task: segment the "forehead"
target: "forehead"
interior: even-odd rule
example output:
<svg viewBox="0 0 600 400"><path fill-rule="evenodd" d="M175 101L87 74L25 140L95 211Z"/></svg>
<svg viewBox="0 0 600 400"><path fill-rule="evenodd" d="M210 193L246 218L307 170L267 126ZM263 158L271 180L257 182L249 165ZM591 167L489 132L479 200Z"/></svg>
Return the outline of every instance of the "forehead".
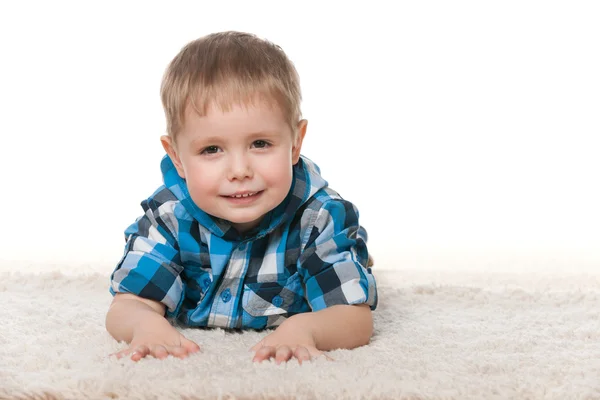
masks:
<svg viewBox="0 0 600 400"><path fill-rule="evenodd" d="M287 126L287 122L280 108L271 102L261 101L254 101L243 103L235 103L224 107L214 103L207 106L205 112L202 112L189 105L186 109L183 128L183 132L196 133L208 132L214 134L238 132L239 133L247 132L270 131L286 131Z"/></svg>

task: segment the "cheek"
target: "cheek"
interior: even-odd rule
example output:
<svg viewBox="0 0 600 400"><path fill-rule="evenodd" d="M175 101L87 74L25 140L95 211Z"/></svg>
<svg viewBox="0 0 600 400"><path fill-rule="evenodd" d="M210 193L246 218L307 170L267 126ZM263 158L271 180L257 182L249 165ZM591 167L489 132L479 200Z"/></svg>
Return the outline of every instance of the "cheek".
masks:
<svg viewBox="0 0 600 400"><path fill-rule="evenodd" d="M211 194L218 191L219 179L215 170L210 168L202 168L195 166L191 166L191 168L187 168L186 173L186 182L190 193L194 196L205 194Z"/></svg>
<svg viewBox="0 0 600 400"><path fill-rule="evenodd" d="M264 178L270 185L275 186L279 186L283 189L289 189L289 185L291 184L293 174L291 165L284 164L276 168L271 167L264 171Z"/></svg>
<svg viewBox="0 0 600 400"><path fill-rule="evenodd" d="M291 184L292 179L293 175L293 169L291 156L291 152L285 152L280 154L276 163L268 169L268 173L269 173L273 183L279 185L283 187L287 190Z"/></svg>

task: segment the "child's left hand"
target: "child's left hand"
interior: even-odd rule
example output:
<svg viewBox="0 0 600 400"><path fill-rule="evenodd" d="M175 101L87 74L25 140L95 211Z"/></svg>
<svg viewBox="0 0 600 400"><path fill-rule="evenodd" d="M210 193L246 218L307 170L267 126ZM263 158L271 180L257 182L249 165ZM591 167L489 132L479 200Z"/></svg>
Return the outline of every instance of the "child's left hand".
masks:
<svg viewBox="0 0 600 400"><path fill-rule="evenodd" d="M322 355L331 360L326 354L318 349L315 341L311 333L299 326L293 323L293 318L287 320L281 325L277 329L251 348L255 353L253 362L260 362L274 358L277 364L288 361L293 358L297 359L300 364L304 361L309 361Z"/></svg>

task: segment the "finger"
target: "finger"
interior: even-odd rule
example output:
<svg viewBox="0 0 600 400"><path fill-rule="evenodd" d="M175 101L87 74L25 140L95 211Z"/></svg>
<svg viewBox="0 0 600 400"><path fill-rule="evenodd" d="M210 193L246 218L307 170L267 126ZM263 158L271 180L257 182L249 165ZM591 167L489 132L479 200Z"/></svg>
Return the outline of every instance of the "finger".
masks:
<svg viewBox="0 0 600 400"><path fill-rule="evenodd" d="M275 356L275 348L271 346L264 346L257 351L253 359L253 362L261 362L265 360L267 360Z"/></svg>
<svg viewBox="0 0 600 400"><path fill-rule="evenodd" d="M313 360L319 357L323 357L328 361L334 361L334 359L330 357L327 353L314 348L313 349L309 348L309 351L311 355L311 359L313 359Z"/></svg>
<svg viewBox="0 0 600 400"><path fill-rule="evenodd" d="M181 346L179 347L183 347L187 352L191 353L195 353L201 350L200 346L196 343L184 337L182 337L181 342Z"/></svg>
<svg viewBox="0 0 600 400"><path fill-rule="evenodd" d="M277 366L278 365L282 362L286 362L292 357L293 353L292 349L288 346L283 346L279 347L276 351L275 358Z"/></svg>
<svg viewBox="0 0 600 400"><path fill-rule="evenodd" d="M127 348L125 349L124 349L115 353L110 354L109 357L114 356L116 356L117 359L120 359L124 357L129 355L133 350L131 348Z"/></svg>
<svg viewBox="0 0 600 400"><path fill-rule="evenodd" d="M174 357L180 358L182 359L187 357L190 352L185 348L180 346L165 346L165 347L169 354L173 356Z"/></svg>
<svg viewBox="0 0 600 400"><path fill-rule="evenodd" d="M312 347L307 347L299 346L294 353L294 357L298 359L298 360L301 365L301 361L307 361L311 361L322 356L328 361L333 361L335 360L325 352L321 351L316 348ZM307 360L306 358L304 351L308 352L309 357ZM300 360L298 357L298 351L303 358Z"/></svg>
<svg viewBox="0 0 600 400"><path fill-rule="evenodd" d="M162 360L168 357L169 353L166 348L162 345L154 345L150 350L150 355L154 357Z"/></svg>
<svg viewBox="0 0 600 400"><path fill-rule="evenodd" d="M251 351L255 352L259 350L260 348L264 347L264 339L262 340L253 346L250 350Z"/></svg>
<svg viewBox="0 0 600 400"><path fill-rule="evenodd" d="M301 365L303 361L310 361L311 357L309 352L306 348L302 346L298 346L295 350L293 356L297 359L299 364Z"/></svg>
<svg viewBox="0 0 600 400"><path fill-rule="evenodd" d="M310 355L311 359L312 360L321 356L325 353L321 351L314 347L310 347L310 345L307 349Z"/></svg>
<svg viewBox="0 0 600 400"><path fill-rule="evenodd" d="M150 352L149 348L145 345L141 345L141 346L136 347L131 356L132 361L138 361L147 356Z"/></svg>

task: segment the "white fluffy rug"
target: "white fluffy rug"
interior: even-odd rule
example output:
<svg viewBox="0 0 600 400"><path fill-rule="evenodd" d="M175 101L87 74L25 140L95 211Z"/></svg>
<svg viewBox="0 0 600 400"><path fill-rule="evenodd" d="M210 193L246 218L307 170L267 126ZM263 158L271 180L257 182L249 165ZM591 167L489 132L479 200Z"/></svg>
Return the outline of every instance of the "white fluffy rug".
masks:
<svg viewBox="0 0 600 400"><path fill-rule="evenodd" d="M111 299L107 289L107 274L65 275L61 273L19 274L0 272L0 398L37 399L153 399L196 399L205 398L248 399L471 399L600 399L600 273L521 274L445 273L407 271L393 272L375 270L380 290L380 304L375 316L376 333L370 345L351 351L335 351L330 354L335 361L318 360L299 366L296 362L278 366L273 363L253 364L248 349L264 335L256 332L228 333L221 330L186 330L185 334L203 346L203 352L184 360L170 358L166 360L146 359L138 363L107 357L124 346L115 342L104 329L104 316Z"/></svg>

